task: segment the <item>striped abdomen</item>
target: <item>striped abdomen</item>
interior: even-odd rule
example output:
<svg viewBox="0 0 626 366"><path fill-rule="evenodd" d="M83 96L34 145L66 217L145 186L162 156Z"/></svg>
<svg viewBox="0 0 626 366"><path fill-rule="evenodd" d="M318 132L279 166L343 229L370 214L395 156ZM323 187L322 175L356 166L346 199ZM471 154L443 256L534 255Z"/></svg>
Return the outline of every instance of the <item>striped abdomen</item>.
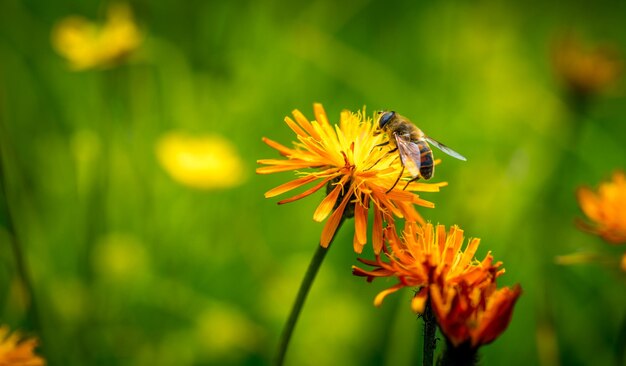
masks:
<svg viewBox="0 0 626 366"><path fill-rule="evenodd" d="M420 174L424 180L430 179L433 175L434 171L434 167L433 154L431 149L429 145L424 139L419 139L413 142L419 146L420 154Z"/></svg>

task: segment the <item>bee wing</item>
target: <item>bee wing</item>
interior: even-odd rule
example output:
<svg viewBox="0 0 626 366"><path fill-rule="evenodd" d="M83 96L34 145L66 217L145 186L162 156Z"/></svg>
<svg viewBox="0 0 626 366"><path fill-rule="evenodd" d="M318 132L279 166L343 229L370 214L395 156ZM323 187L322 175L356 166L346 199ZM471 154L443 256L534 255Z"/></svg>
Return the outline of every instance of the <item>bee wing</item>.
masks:
<svg viewBox="0 0 626 366"><path fill-rule="evenodd" d="M418 145L411 141L409 136L397 134L393 133L396 143L396 144L403 166L407 169L412 176L414 178L418 176L420 172L421 162L421 156L420 149Z"/></svg>
<svg viewBox="0 0 626 366"><path fill-rule="evenodd" d="M467 161L467 160L464 156L453 150L447 146L427 136L423 136L428 142L447 154L453 157L463 161Z"/></svg>

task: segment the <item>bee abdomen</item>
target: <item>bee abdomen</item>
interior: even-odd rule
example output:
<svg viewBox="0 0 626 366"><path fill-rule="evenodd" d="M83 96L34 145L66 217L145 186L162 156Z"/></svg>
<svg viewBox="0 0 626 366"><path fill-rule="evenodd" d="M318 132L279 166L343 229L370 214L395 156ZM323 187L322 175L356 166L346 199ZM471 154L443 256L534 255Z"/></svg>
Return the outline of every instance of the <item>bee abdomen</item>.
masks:
<svg viewBox="0 0 626 366"><path fill-rule="evenodd" d="M416 142L419 147L420 151L420 174L425 180L429 179L433 176L434 170L434 164L432 151L430 147L426 141L421 140Z"/></svg>

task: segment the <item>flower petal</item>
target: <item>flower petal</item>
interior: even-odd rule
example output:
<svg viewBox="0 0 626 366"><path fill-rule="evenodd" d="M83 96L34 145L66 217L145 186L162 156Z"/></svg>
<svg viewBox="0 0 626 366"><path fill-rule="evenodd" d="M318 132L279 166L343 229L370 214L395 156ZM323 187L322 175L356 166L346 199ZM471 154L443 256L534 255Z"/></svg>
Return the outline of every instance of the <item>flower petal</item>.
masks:
<svg viewBox="0 0 626 366"><path fill-rule="evenodd" d="M383 246L383 221L382 212L375 205L374 214L374 219L372 239L373 243L374 253L378 255L381 251Z"/></svg>
<svg viewBox="0 0 626 366"><path fill-rule="evenodd" d="M376 307L380 307L385 297L390 294L395 292L404 287L404 285L402 284L398 284L394 286L382 291L375 297L374 304Z"/></svg>
<svg viewBox="0 0 626 366"><path fill-rule="evenodd" d="M265 198L269 198L274 197L281 194L309 183L316 180L317 177L309 175L310 176L305 176L289 182L281 185L270 190L265 193Z"/></svg>
<svg viewBox="0 0 626 366"><path fill-rule="evenodd" d="M367 241L367 222L369 201L369 197L366 196L363 203L355 202L355 213L354 217L355 221L355 238L359 244L364 245Z"/></svg>
<svg viewBox="0 0 626 366"><path fill-rule="evenodd" d="M292 197L279 201L278 204L280 205L298 200L316 192L316 191L325 186L332 177L328 177L320 182L320 183L311 188Z"/></svg>
<svg viewBox="0 0 626 366"><path fill-rule="evenodd" d="M341 192L344 188L341 184L337 184L333 190L326 196L318 206L315 212L314 211L313 219L318 222L325 220L332 211L336 204L338 199Z"/></svg>
<svg viewBox="0 0 626 366"><path fill-rule="evenodd" d="M424 311L427 299L428 299L428 287L422 287L418 293L412 298L411 303L411 308L414 313L417 313L422 314Z"/></svg>
<svg viewBox="0 0 626 366"><path fill-rule="evenodd" d="M340 205L333 213L330 217L325 226L322 232L320 245L323 247L328 247L334 236L337 228L342 219L345 208L349 201L350 191L344 198Z"/></svg>

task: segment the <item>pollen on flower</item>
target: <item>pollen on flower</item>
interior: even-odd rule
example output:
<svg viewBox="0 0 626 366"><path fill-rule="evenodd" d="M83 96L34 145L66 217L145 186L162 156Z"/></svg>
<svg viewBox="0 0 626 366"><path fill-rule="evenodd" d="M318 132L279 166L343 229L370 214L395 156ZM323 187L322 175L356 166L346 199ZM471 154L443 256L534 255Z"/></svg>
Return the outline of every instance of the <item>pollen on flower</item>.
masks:
<svg viewBox="0 0 626 366"><path fill-rule="evenodd" d="M108 10L106 22L100 25L79 16L70 16L59 21L55 26L52 32L52 43L57 52L68 60L74 70L81 70L110 67L116 65L138 48L142 41L142 36L134 21L130 7L125 4L116 3L110 6Z"/></svg>
<svg viewBox="0 0 626 366"><path fill-rule="evenodd" d="M319 244L325 247L329 245L342 218L347 212L354 213L355 229L353 244L355 252L360 253L367 242L367 224L369 211L373 209L373 220L372 241L375 252L379 254L383 245L383 225L393 226L394 217L403 218L409 222L424 222L414 206L434 207L433 203L422 199L416 192L436 192L447 183L432 183L412 182L404 191L400 186L388 191L402 170L401 163L396 154L389 154L389 148L382 146L385 136L374 133L374 124L371 117L366 117L365 109L355 113L348 111L341 112L338 124L332 125L321 104L314 104L315 120L309 121L298 109L292 112L293 118L285 117L285 123L295 133L296 141L289 147L264 137L264 142L282 155L282 159L262 159L257 161L262 167L257 168L257 174L267 174L290 171L296 172L297 178L268 191L265 196L269 198L309 185L307 189L277 203L281 204L295 201L315 193L323 187L328 187L328 192L313 214L313 220L320 222L326 220Z"/></svg>
<svg viewBox="0 0 626 366"><path fill-rule="evenodd" d="M174 132L167 133L157 142L156 151L159 162L168 174L176 181L187 186L200 189L212 189L233 187L241 184L245 178L243 163L237 153L233 144L225 138L216 135L192 136Z"/></svg>
<svg viewBox="0 0 626 366"><path fill-rule="evenodd" d="M0 365L13 365L36 366L43 366L46 364L43 358L35 355L34 350L37 345L37 340L34 338L24 338L15 332L11 334L7 326L0 326Z"/></svg>

